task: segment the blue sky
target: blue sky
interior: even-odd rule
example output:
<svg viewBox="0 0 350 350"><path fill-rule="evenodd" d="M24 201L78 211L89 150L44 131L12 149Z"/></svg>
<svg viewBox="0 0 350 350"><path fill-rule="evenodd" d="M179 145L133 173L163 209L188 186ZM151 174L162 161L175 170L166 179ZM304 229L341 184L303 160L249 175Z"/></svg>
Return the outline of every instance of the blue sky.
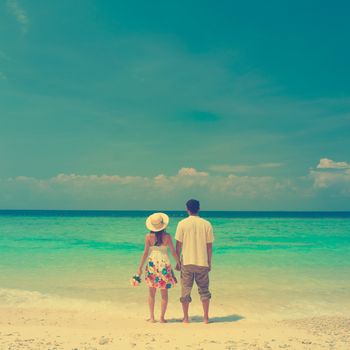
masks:
<svg viewBox="0 0 350 350"><path fill-rule="evenodd" d="M251 210L350 210L350 46L349 4L345 1L277 1L244 3L232 1L179 1L175 2L67 1L54 2L19 0L6 0L0 6L0 208L135 209L181 209L186 198L197 196L205 209Z"/></svg>

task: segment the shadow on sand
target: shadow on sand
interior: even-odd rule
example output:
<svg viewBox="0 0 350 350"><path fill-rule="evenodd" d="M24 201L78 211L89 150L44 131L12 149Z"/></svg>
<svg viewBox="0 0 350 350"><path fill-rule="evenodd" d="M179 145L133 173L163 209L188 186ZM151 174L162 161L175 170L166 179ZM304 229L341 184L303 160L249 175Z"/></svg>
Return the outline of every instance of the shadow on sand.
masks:
<svg viewBox="0 0 350 350"><path fill-rule="evenodd" d="M239 315L234 314L230 315L213 317L210 318L210 323L226 323L237 322L243 319L244 319L244 317ZM203 322L203 317L201 316L196 315L191 317L190 318L190 322L193 323L199 323ZM178 319L173 318L166 321L169 323L175 323L182 322L182 319L176 318Z"/></svg>

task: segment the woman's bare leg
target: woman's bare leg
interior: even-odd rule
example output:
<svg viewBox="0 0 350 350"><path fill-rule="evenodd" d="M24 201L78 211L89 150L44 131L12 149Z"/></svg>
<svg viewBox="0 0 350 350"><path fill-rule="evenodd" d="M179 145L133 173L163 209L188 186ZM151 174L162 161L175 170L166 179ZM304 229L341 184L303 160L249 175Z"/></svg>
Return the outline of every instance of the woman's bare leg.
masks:
<svg viewBox="0 0 350 350"><path fill-rule="evenodd" d="M149 294L148 301L149 305L150 317L149 321L151 322L155 322L154 311L155 304L155 300L156 288L150 287L149 288Z"/></svg>
<svg viewBox="0 0 350 350"><path fill-rule="evenodd" d="M161 323L165 323L166 322L165 318L165 314L167 309L168 301L168 290L166 289L162 289L160 290L161 292L161 312L160 321Z"/></svg>

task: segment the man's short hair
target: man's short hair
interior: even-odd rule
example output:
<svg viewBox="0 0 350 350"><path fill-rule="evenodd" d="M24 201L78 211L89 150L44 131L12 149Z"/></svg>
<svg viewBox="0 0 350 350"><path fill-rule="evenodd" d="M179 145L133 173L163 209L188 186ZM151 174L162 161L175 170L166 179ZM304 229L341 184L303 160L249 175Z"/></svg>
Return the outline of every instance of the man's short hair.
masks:
<svg viewBox="0 0 350 350"><path fill-rule="evenodd" d="M186 204L187 210L194 214L198 213L198 212L200 208L200 203L199 201L194 199L189 199Z"/></svg>

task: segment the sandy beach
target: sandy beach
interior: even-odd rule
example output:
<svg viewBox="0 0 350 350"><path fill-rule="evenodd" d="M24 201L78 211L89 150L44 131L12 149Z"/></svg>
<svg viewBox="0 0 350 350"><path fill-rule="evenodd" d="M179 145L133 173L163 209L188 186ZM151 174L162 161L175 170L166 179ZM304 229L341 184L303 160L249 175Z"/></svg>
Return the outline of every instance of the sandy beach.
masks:
<svg viewBox="0 0 350 350"><path fill-rule="evenodd" d="M176 309L176 305L170 305L167 324L151 324L146 321L147 312L143 305L140 310L133 308L128 310L121 306L112 310L110 305L91 304L87 307L80 304L74 304L74 300L66 300L62 307L55 307L45 299L41 304L30 306L24 303L16 306L0 307L0 349L9 350L30 349L35 350L44 349L51 350L68 349L72 350L127 349L217 349L341 349L348 350L350 346L350 318L343 315L331 315L303 318L288 318L287 313L284 318L278 319L269 316L259 319L232 314L228 315L222 312L218 315L212 310L212 323L208 325L203 324L197 312L193 314L191 324L183 324L180 319L181 315L180 309ZM175 318L170 317L175 314Z"/></svg>

